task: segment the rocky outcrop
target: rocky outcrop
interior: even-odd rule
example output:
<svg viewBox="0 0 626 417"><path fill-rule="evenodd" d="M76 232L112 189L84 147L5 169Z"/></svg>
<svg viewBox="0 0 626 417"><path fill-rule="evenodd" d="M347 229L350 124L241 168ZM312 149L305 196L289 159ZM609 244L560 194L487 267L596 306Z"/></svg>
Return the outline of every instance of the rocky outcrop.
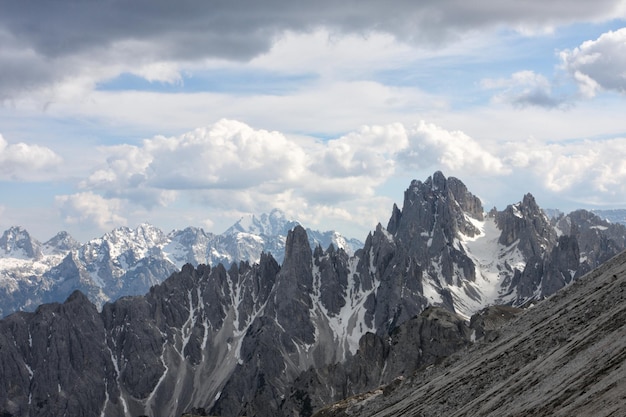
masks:
<svg viewBox="0 0 626 417"><path fill-rule="evenodd" d="M480 233L474 222L483 220L482 206L477 198L470 193L459 179L446 177L439 171L423 182L414 180L404 194L403 209L399 210L395 204L386 230L379 225L374 233L366 241L361 259L361 277L366 275L366 267L377 272L376 280L380 282L372 303L376 329L382 334L421 312L427 305L439 305L454 311L461 309L464 314L471 314L448 288L455 287L462 288L463 296L478 300L480 296L470 283L476 279L476 266L458 242L460 236L474 237ZM391 311L388 305L395 306Z"/></svg>
<svg viewBox="0 0 626 417"><path fill-rule="evenodd" d="M564 235L559 237L556 245L552 250L549 257L545 260L543 269L544 273L541 282L541 296L546 297L556 292L571 283L573 279L577 278L577 274L583 275L579 272L580 262L580 253L577 239L573 236Z"/></svg>
<svg viewBox="0 0 626 417"><path fill-rule="evenodd" d="M522 309L514 307L501 305L494 305L486 308L473 315L469 322L469 326L472 331L471 339L474 341L482 339L489 341L495 340L499 335L499 329L522 313Z"/></svg>
<svg viewBox="0 0 626 417"><path fill-rule="evenodd" d="M420 368L437 362L451 354L470 345L470 329L462 318L442 308L430 307L418 316L407 321L399 326L388 336L384 338L369 332L360 339L358 351L344 362L320 368L312 368L304 372L295 380L288 396L280 407L281 415L288 416L298 415L302 417L309 416L323 405L366 391L402 378Z"/></svg>
<svg viewBox="0 0 626 417"><path fill-rule="evenodd" d="M215 268L202 266L195 269L189 265L144 296L123 298L112 304L106 304L101 312L80 292L73 293L64 304L45 304L35 312L14 314L0 322L0 367L3 371L1 379L0 410L16 415L44 416L61 415L66 411L73 415L177 415L194 405L212 403L239 362L242 338L258 312L259 306L267 301L279 268L273 258L264 256L258 265L253 266L243 263L227 272L221 265ZM193 388L203 379L202 387Z"/></svg>

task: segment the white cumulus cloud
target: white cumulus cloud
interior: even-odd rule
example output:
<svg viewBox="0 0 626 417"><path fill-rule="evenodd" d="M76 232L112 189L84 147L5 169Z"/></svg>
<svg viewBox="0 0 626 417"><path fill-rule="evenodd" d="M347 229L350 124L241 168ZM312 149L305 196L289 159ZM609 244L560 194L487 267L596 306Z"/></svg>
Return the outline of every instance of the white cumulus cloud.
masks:
<svg viewBox="0 0 626 417"><path fill-rule="evenodd" d="M317 221L321 214L336 221L371 222L374 213L381 213L380 207L363 208L368 200L376 197L377 189L395 176L419 169L441 169L458 176L478 174L501 175L509 172L500 159L463 132L447 130L424 121L409 129L400 123L365 126L332 140L305 139L287 136L279 132L256 129L237 121L224 119L212 125L172 137L157 136L143 141L142 146L124 145L101 148L107 161L91 173L79 186L86 192L80 195L87 201L93 201L98 194L114 203L109 212L113 213L121 200L149 210L172 206L176 201L184 201L213 210L260 213L277 207L296 218ZM386 197L376 201L390 207ZM81 218L75 214L68 218Z"/></svg>
<svg viewBox="0 0 626 417"><path fill-rule="evenodd" d="M461 131L450 131L433 124L422 121L407 131L409 145L398 153L398 159L409 169L425 169L433 167L435 169L444 169L457 175L465 173L469 175L484 174L502 175L511 172L502 162L500 158L483 147L478 141Z"/></svg>
<svg viewBox="0 0 626 417"><path fill-rule="evenodd" d="M126 221L126 213L141 212L143 216L190 205L203 210L202 219L217 224L221 218L236 217L236 213L262 213L278 207L292 217L315 224L324 220L327 225L357 224L365 229L386 218L392 202L388 196L381 196L382 187L397 187L401 180L422 179L436 170L442 170L445 175L458 177L470 185L477 178L491 178L500 184L509 181L514 185L505 194L518 198L525 192L548 192L571 201L619 203L626 191L626 138L548 143L534 139L512 142L493 142L488 146L462 131L454 131L423 121L409 127L399 123L365 126L332 140L291 137L275 131L256 129L235 120L221 120L215 124L172 137L159 136L144 140L140 146L122 145L100 149L106 156L106 162L81 183L82 193L57 198L57 203L68 222L90 222L102 228ZM478 195L490 195L490 182L476 190Z"/></svg>
<svg viewBox="0 0 626 417"><path fill-rule="evenodd" d="M598 140L586 140L548 144L533 140L505 144L500 151L506 164L511 165L516 178L525 178L527 187L534 183L548 191L572 201L587 204L624 204L626 193L626 137Z"/></svg>
<svg viewBox="0 0 626 417"><path fill-rule="evenodd" d="M395 165L393 155L408 146L408 138L404 126L400 124L392 124L384 126L364 126L337 139L330 140L323 144L311 168L320 176L333 178L364 177L385 179L394 172Z"/></svg>
<svg viewBox="0 0 626 417"><path fill-rule="evenodd" d="M49 148L37 145L32 145L24 143L9 144L0 133L0 178L7 180L29 181L50 180L50 174L59 167L62 162L62 158Z"/></svg>
<svg viewBox="0 0 626 417"><path fill-rule="evenodd" d="M158 136L144 141L142 146L124 145L100 149L107 155L106 165L96 171L81 185L85 188L93 188L122 195L122 189L183 190L234 189L254 187L264 183L277 182L287 184L300 179L308 158L302 148L279 133L253 129L242 123L230 120L223 120L207 128L200 128L177 137Z"/></svg>
<svg viewBox="0 0 626 417"><path fill-rule="evenodd" d="M463 132L451 132L432 124L422 123L408 129L402 124L364 126L339 138L326 141L299 141L275 131L257 130L243 123L231 120L221 120L213 125L195 130L176 137L159 136L144 141L142 146L123 145L102 149L107 155L106 165L95 171L80 185L85 189L103 192L108 196L133 200L145 206L165 205L181 192L202 192L216 198L218 194L228 193L231 200L234 193L242 191L241 203L248 207L252 201L279 201L279 196L289 193L290 200L300 197L308 201L334 203L374 194L376 188L397 173L398 166L407 169L439 167L455 172L505 174L509 172L500 159Z"/></svg>
<svg viewBox="0 0 626 417"><path fill-rule="evenodd" d="M206 128L200 128L176 137L158 136L144 141L142 146L122 145L100 149L106 156L106 162L80 184L83 189L96 191L110 197L129 199L146 207L166 205L175 198L177 193L186 193L195 199L200 198L194 194L203 193L217 199L238 200L247 208L254 202L271 204L283 199L286 192L290 201L300 197L343 200L366 194L372 195L374 188L394 173L393 153L408 144L402 126L367 127L338 139L329 141L300 141L275 131L257 130L243 123L232 120L222 120Z"/></svg>
<svg viewBox="0 0 626 417"><path fill-rule="evenodd" d="M103 231L107 231L113 228L118 227L127 223L127 219L118 213L122 212L123 203L120 199L104 198L97 194L90 192L84 192L70 195L61 195L56 197L56 204L65 222L72 224L94 225Z"/></svg>

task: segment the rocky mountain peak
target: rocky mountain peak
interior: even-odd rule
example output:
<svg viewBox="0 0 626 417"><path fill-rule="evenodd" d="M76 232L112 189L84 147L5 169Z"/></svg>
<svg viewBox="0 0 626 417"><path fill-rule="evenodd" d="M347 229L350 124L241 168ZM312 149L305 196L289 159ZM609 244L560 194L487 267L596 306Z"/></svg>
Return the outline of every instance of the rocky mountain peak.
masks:
<svg viewBox="0 0 626 417"><path fill-rule="evenodd" d="M41 244L35 239L31 237L27 230L18 226L13 226L4 232L0 240L0 250L4 251L4 256L9 256L24 259L40 259L43 255L41 248Z"/></svg>
<svg viewBox="0 0 626 417"><path fill-rule="evenodd" d="M93 303L89 300L85 294L84 294L79 290L74 290L69 296L65 302L67 304L73 303L89 305L89 306L93 307Z"/></svg>
<svg viewBox="0 0 626 417"><path fill-rule="evenodd" d="M271 223L276 224L286 223L290 221L287 220L286 214L282 211L279 209L275 208L270 211L270 212L267 216L268 219Z"/></svg>
<svg viewBox="0 0 626 417"><path fill-rule="evenodd" d="M433 189L438 189L444 191L446 190L447 186L447 180L443 173L440 171L436 171L431 178L432 178L432 183Z"/></svg>
<svg viewBox="0 0 626 417"><path fill-rule="evenodd" d="M507 206L505 210L496 214L496 223L502 232L498 241L505 246L509 246L517 242L517 246L527 258L534 256L539 256L548 251L555 245L557 236L554 228L550 226L550 221L537 204L532 194L528 193L523 198L521 202Z"/></svg>
<svg viewBox="0 0 626 417"><path fill-rule="evenodd" d="M43 244L46 253L57 254L61 254L69 252L69 251L78 249L80 247L80 243L73 238L69 233L65 231L61 231L54 236Z"/></svg>
<svg viewBox="0 0 626 417"><path fill-rule="evenodd" d="M531 211L535 212L538 210L540 210L533 195L530 193L526 193L523 197L522 201L521 203L523 207L527 207Z"/></svg>
<svg viewBox="0 0 626 417"><path fill-rule="evenodd" d="M394 234L397 232L400 221L402 214L402 213L396 204L394 202L392 210L392 214L389 220L387 227L387 231L392 234Z"/></svg>
<svg viewBox="0 0 626 417"><path fill-rule="evenodd" d="M475 219L479 220L483 220L484 212L483 206L479 198L470 193L464 183L457 178L449 176L447 185L456 202L458 202L463 211L465 212Z"/></svg>
<svg viewBox="0 0 626 417"><path fill-rule="evenodd" d="M157 244L163 241L165 237L164 233L158 228L148 223L143 223L134 228L122 227L115 229L111 232L104 235L103 239L117 244L118 243L123 245L134 244L138 244L144 246Z"/></svg>
<svg viewBox="0 0 626 417"><path fill-rule="evenodd" d="M155 226L149 223L141 223L133 232L133 234L139 236L147 242L158 242L163 240L165 236L162 230Z"/></svg>
<svg viewBox="0 0 626 417"><path fill-rule="evenodd" d="M460 233L467 236L475 236L479 231L466 216L479 220L483 218L483 208L480 200L468 191L466 186L458 179L451 177L447 179L442 172L438 171L424 182L413 180L409 188L405 191L402 212L394 209L389 224L394 233L402 229L401 238L408 242L415 239L418 235L424 237L428 236L440 241L440 244L448 244Z"/></svg>
<svg viewBox="0 0 626 417"><path fill-rule="evenodd" d="M165 243L166 236L159 228L147 223L143 223L133 229L128 227L119 227L97 239L90 240L85 246L93 253L97 252L102 257L102 251L107 252L107 256L114 258L123 253L127 253L131 255L137 260L145 256L152 250L156 249Z"/></svg>
<svg viewBox="0 0 626 417"><path fill-rule="evenodd" d="M204 239L211 235L203 230L202 228L194 227L187 227L182 230L174 230L168 234L168 238L175 240L183 244L192 244Z"/></svg>
<svg viewBox="0 0 626 417"><path fill-rule="evenodd" d="M244 216L232 226L226 230L225 235L231 235L239 233L246 233L269 236L276 235L286 235L289 230L300 223L293 220L288 220L285 213L278 209L274 209L269 213L264 213L259 216L252 214Z"/></svg>
<svg viewBox="0 0 626 417"><path fill-rule="evenodd" d="M288 233L285 249L285 258L282 267L283 270L288 271L295 278L300 279L305 277L310 279L312 258L312 251L309 242L306 230L303 227L298 225ZM306 286L310 288L310 284Z"/></svg>
<svg viewBox="0 0 626 417"><path fill-rule="evenodd" d="M625 226L618 224L613 224L601 218L591 211L580 209L581 210L576 210L570 213L566 216L564 215L557 218L554 223L561 232L565 234L578 235L581 231L585 231L591 229L600 231L601 230L606 230L612 227L620 228Z"/></svg>

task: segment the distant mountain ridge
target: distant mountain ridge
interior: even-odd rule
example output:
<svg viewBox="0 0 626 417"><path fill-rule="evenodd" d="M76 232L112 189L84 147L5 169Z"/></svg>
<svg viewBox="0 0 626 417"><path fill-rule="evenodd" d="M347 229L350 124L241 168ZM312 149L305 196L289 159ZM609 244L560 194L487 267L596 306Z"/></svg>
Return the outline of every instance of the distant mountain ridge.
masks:
<svg viewBox="0 0 626 417"><path fill-rule="evenodd" d="M612 223L620 223L626 226L626 209L619 209L603 210L595 209L590 211L592 212L601 218L608 221Z"/></svg>
<svg viewBox="0 0 626 417"><path fill-rule="evenodd" d="M0 239L0 317L21 310L32 311L42 302L61 302L75 290L80 290L88 296L91 301L99 305L126 295L144 294L151 286L159 283L188 263L194 266L201 264L215 265L222 262L229 267L231 263L241 261L258 262L262 252L271 253L277 261L282 263L287 232L300 223L287 219L282 211L275 209L268 214L244 216L221 235L205 232L202 228L191 227L166 233L156 227L146 223L133 228L121 227L81 245L64 231L42 244L21 227L13 227L5 231ZM335 231L321 232L307 229L312 248L318 245L326 248L331 244L351 254L363 244L355 239L347 239Z"/></svg>

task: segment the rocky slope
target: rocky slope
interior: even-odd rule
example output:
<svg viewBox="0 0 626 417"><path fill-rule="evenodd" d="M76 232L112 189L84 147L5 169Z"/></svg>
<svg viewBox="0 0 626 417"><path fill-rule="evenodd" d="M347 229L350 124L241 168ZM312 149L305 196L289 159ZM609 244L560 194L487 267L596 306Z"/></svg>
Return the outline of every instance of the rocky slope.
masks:
<svg viewBox="0 0 626 417"><path fill-rule="evenodd" d="M621 416L626 408L626 386L624 382L624 368L626 359L626 253L622 253L568 287L520 315L518 319L502 327L489 342L479 343L468 350L455 354L438 365L425 368L397 384L356 396L321 410L314 416L319 417L377 416L377 417L406 415L423 416L439 415L454 416Z"/></svg>
<svg viewBox="0 0 626 417"><path fill-rule="evenodd" d="M80 292L73 293L64 304L47 304L30 313L15 313L0 322L0 410L13 415L57 415L66 410L73 415L172 416L199 407L216 415L307 416L324 404L393 380L470 344L482 335L492 340L503 311L484 310L469 328L465 321L486 305L503 302L515 305L533 304L561 286L569 286L600 254L594 248L623 249L625 234L610 235L589 216L589 244L585 244L580 233L551 224L530 195L500 212L484 213L480 202L458 179L445 177L439 171L425 181L413 181L405 193L402 210L394 206L387 228L380 225L367 237L364 247L352 255L335 246L311 248L308 232L299 225L288 232L282 266L271 255L262 254L257 264L243 262L229 267L188 264L143 296L125 297L104 305L101 312ZM122 259L146 259L132 253ZM147 231L142 236L155 236Z"/></svg>
<svg viewBox="0 0 626 417"><path fill-rule="evenodd" d="M4 232L0 240L0 317L19 310L32 311L43 302L62 302L75 290L80 290L100 308L104 303L126 295L137 295L146 293L151 286L161 282L188 262L193 265L205 264L214 265L222 262L226 265L243 260L258 262L262 252L271 253L279 263L283 260L287 233L298 223L286 219L284 213L274 210L269 214L245 216L221 235L214 235L199 228L189 227L183 230L175 230L167 234L150 224L143 224L133 229L125 227L118 228L81 246L64 231L43 244L36 240L24 228L14 227ZM336 232L320 232L307 229L312 249L321 244L325 249L331 244L352 253L363 244L354 239L348 240Z"/></svg>

